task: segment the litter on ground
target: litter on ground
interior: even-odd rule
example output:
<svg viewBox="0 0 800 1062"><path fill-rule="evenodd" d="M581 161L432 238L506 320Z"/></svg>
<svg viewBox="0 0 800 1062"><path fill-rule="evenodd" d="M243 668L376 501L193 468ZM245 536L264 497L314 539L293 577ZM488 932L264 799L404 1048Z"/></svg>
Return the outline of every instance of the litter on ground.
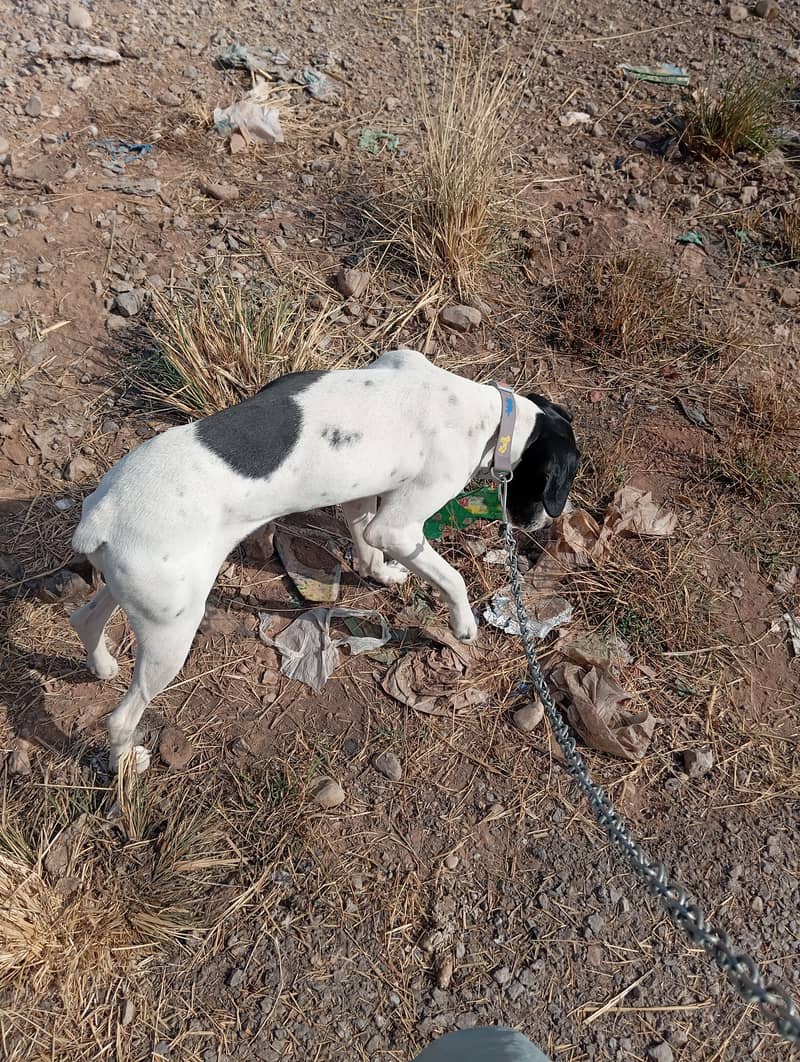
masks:
<svg viewBox="0 0 800 1062"><path fill-rule="evenodd" d="M631 80L639 80L665 84L688 85L690 80L688 72L682 67L669 63L662 63L651 66L645 65L633 65L623 62L618 68L624 77Z"/></svg>
<svg viewBox="0 0 800 1062"><path fill-rule="evenodd" d="M428 648L408 653L391 666L380 683L385 692L401 703L430 715L449 715L461 709L483 703L487 695L475 685L464 685L470 669L471 655L467 646L457 640L447 629L435 627L424 630L424 638L432 644Z"/></svg>
<svg viewBox="0 0 800 1062"><path fill-rule="evenodd" d="M247 143L257 141L269 145L284 143L284 135L281 127L278 108L269 104L275 98L268 85L258 84L239 101L225 108L216 107L213 114L215 128L221 135L226 136L238 131Z"/></svg>
<svg viewBox="0 0 800 1062"><path fill-rule="evenodd" d="M424 532L427 539L433 541L441 539L445 526L463 529L469 526L477 520L498 520L503 516L496 486L486 485L482 487L462 493L448 503L425 523Z"/></svg>
<svg viewBox="0 0 800 1062"><path fill-rule="evenodd" d="M309 567L301 562L295 553L290 536L278 533L274 537L274 545L286 571L299 593L305 600L313 603L332 604L338 599L340 590L341 566L336 564L328 571Z"/></svg>
<svg viewBox="0 0 800 1062"><path fill-rule="evenodd" d="M342 607L326 608L320 606L304 613L273 639L268 635L274 618L268 613L259 613L259 637L263 643L278 650L282 657L281 671L286 677L299 680L317 691L321 690L339 663L339 647L347 646L354 655L377 649L386 644L392 634L381 613L371 610L356 610ZM330 626L332 619L352 617L373 620L380 625L381 634L377 637L362 637L352 636L331 638Z"/></svg>
<svg viewBox="0 0 800 1062"><path fill-rule="evenodd" d="M384 131L365 128L361 132L358 143L358 149L369 154L378 154L383 147L390 151L395 151L399 146L399 135Z"/></svg>

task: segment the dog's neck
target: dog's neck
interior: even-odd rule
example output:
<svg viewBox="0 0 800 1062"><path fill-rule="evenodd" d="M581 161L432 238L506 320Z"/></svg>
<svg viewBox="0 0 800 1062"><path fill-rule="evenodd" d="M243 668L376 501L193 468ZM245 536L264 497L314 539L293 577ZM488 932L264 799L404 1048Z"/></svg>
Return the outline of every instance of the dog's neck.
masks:
<svg viewBox="0 0 800 1062"><path fill-rule="evenodd" d="M491 434L485 439L479 466L480 470L492 469L498 439L502 414L502 395L493 385L485 385L482 406L484 413L484 423L491 423ZM528 399L515 392L516 418L511 443L511 459L512 467L518 463L527 444L530 435L533 430L537 416L541 415L541 411Z"/></svg>

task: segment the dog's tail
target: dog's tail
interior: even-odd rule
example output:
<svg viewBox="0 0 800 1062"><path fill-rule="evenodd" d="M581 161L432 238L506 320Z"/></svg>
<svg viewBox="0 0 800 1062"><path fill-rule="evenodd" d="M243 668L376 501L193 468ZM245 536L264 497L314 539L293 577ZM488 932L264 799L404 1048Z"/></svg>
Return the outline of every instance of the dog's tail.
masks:
<svg viewBox="0 0 800 1062"><path fill-rule="evenodd" d="M75 552L88 556L94 554L107 539L108 527L102 505L89 505L91 498L87 498L84 502L81 520L73 535L71 544Z"/></svg>

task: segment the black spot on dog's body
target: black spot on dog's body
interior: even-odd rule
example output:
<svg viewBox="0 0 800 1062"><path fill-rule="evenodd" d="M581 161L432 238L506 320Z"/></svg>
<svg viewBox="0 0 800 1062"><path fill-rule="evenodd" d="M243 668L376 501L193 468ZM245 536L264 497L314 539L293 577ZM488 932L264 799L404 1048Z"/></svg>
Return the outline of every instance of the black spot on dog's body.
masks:
<svg viewBox="0 0 800 1062"><path fill-rule="evenodd" d="M268 478L280 467L295 447L302 429L302 412L295 398L326 374L322 370L286 375L267 385L251 398L197 423L196 431L199 441L242 477L253 479Z"/></svg>
<svg viewBox="0 0 800 1062"><path fill-rule="evenodd" d="M184 614L185 610L186 609L182 608L175 614L174 618L176 619L179 618Z"/></svg>
<svg viewBox="0 0 800 1062"><path fill-rule="evenodd" d="M370 387L374 386L374 381L370 379L368 379L363 381L363 385L366 387Z"/></svg>
<svg viewBox="0 0 800 1062"><path fill-rule="evenodd" d="M459 401L458 397L454 394L450 393L447 401L450 406L454 407L459 405Z"/></svg>
<svg viewBox="0 0 800 1062"><path fill-rule="evenodd" d="M162 557L162 562L165 563L169 562L170 556L169 558L169 554L164 554Z"/></svg>
<svg viewBox="0 0 800 1062"><path fill-rule="evenodd" d="M355 432L349 433L337 428L327 427L322 431L321 436L332 448L337 449L346 446L353 445L361 440L362 436L361 432Z"/></svg>

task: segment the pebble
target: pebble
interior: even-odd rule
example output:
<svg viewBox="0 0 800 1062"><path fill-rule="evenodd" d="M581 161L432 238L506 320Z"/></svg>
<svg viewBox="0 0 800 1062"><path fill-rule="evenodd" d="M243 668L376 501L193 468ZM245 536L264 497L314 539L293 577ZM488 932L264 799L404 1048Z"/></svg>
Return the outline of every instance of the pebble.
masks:
<svg viewBox="0 0 800 1062"><path fill-rule="evenodd" d="M749 14L748 10L744 5L737 3L730 3L727 8L727 17L733 22L740 22L746 20Z"/></svg>
<svg viewBox="0 0 800 1062"><path fill-rule="evenodd" d="M162 760L166 765L179 770L185 769L191 763L196 751L192 744L181 729L176 727L167 727L162 731L159 741L159 754Z"/></svg>
<svg viewBox="0 0 800 1062"><path fill-rule="evenodd" d="M698 779L703 777L711 771L714 763L713 751L709 748L702 748L700 749L686 750L683 754L684 767L690 778Z"/></svg>
<svg viewBox="0 0 800 1062"><path fill-rule="evenodd" d="M63 475L65 480L69 482L76 482L91 478L96 475L96 470L94 464L86 458L80 455L76 455L69 460L65 467Z"/></svg>
<svg viewBox="0 0 800 1062"><path fill-rule="evenodd" d="M510 14L510 17L513 24L520 25L527 20L527 16L525 12L518 8L513 8Z"/></svg>
<svg viewBox="0 0 800 1062"><path fill-rule="evenodd" d="M181 98L176 94L170 91L166 91L157 96L157 100L162 106L172 107L179 106L181 102Z"/></svg>
<svg viewBox="0 0 800 1062"><path fill-rule="evenodd" d="M337 807L343 803L345 799L345 794L343 789L337 781L329 777L322 777L318 782L316 787L313 792L313 799L322 809L332 809Z"/></svg>
<svg viewBox="0 0 800 1062"><path fill-rule="evenodd" d="M652 1062L673 1062L674 1055L671 1047L665 1040L650 1047L647 1052L648 1058Z"/></svg>
<svg viewBox="0 0 800 1062"><path fill-rule="evenodd" d="M91 28L92 24L92 19L90 14L84 7L79 4L71 4L67 18L68 25L72 28L85 31Z"/></svg>
<svg viewBox="0 0 800 1062"><path fill-rule="evenodd" d="M27 749L23 747L18 747L9 752L6 762L7 770L9 775L23 777L31 776L31 765L29 753Z"/></svg>
<svg viewBox="0 0 800 1062"><path fill-rule="evenodd" d="M445 858L443 863L448 870L455 870L459 866L460 860L459 856L455 853L450 852Z"/></svg>
<svg viewBox="0 0 800 1062"><path fill-rule="evenodd" d="M86 90L91 84L92 79L90 75L81 75L71 80L69 87L71 91L77 92Z"/></svg>
<svg viewBox="0 0 800 1062"><path fill-rule="evenodd" d="M130 323L130 319L113 313L108 315L106 322L106 329L110 332L127 328Z"/></svg>
<svg viewBox="0 0 800 1062"><path fill-rule="evenodd" d="M494 971L492 976L495 983L502 987L508 984L512 979L512 974L507 966L503 966Z"/></svg>
<svg viewBox="0 0 800 1062"><path fill-rule="evenodd" d="M113 307L115 313L124 318L129 318L137 315L142 308L143 301L141 292L135 289L130 291L122 292L115 297Z"/></svg>
<svg viewBox="0 0 800 1062"><path fill-rule="evenodd" d="M791 287L786 287L779 292L778 299L780 305L787 308L796 308L800 302L800 295L796 289Z"/></svg>
<svg viewBox="0 0 800 1062"><path fill-rule="evenodd" d="M10 142L4 136L0 136L0 156L4 156L9 152L10 148Z"/></svg>
<svg viewBox="0 0 800 1062"><path fill-rule="evenodd" d="M477 308L464 305L457 305L443 308L439 314L439 321L449 328L460 333L466 333L477 329L482 321L482 314Z"/></svg>
<svg viewBox="0 0 800 1062"><path fill-rule="evenodd" d="M360 299L366 292L369 281L369 275L365 272L342 265L338 271L336 281L339 292L346 298L353 298Z"/></svg>
<svg viewBox="0 0 800 1062"><path fill-rule="evenodd" d="M42 103L41 98L37 95L32 95L27 101L24 106L24 113L30 117L39 117L42 112Z"/></svg>
<svg viewBox="0 0 800 1062"><path fill-rule="evenodd" d="M523 733L528 733L535 729L542 721L544 714L544 708L540 701L535 702L524 706L515 711L513 715L514 726Z"/></svg>
<svg viewBox="0 0 800 1062"><path fill-rule="evenodd" d="M443 991L447 991L451 984L454 970L454 965L453 958L449 955L439 956L436 966L436 980L438 988Z"/></svg>
<svg viewBox="0 0 800 1062"><path fill-rule="evenodd" d="M204 182L201 187L203 191L209 196L217 200L226 202L233 201L239 198L239 189L234 185L222 183Z"/></svg>
<svg viewBox="0 0 800 1062"><path fill-rule="evenodd" d="M229 143L229 148L231 155L236 155L245 152L247 148L247 143L244 137L239 132L234 132L231 136Z"/></svg>
<svg viewBox="0 0 800 1062"><path fill-rule="evenodd" d="M777 18L780 14L780 9L778 4L773 0L758 0L754 8L754 13L760 18L770 20Z"/></svg>
<svg viewBox="0 0 800 1062"><path fill-rule="evenodd" d="M743 187L740 193L740 200L743 206L749 206L757 200L759 193L758 185L748 185Z"/></svg>
<svg viewBox="0 0 800 1062"><path fill-rule="evenodd" d="M376 756L374 760L374 765L377 770L391 781L397 782L401 780L403 772L399 758L392 751L387 751Z"/></svg>

